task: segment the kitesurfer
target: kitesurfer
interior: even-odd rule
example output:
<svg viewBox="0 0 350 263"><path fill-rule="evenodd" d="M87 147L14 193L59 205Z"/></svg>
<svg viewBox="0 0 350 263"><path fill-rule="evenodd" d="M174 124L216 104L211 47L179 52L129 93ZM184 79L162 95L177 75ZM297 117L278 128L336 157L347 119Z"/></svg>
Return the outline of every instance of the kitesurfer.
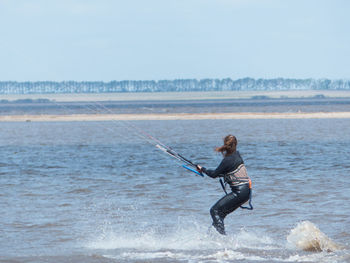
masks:
<svg viewBox="0 0 350 263"><path fill-rule="evenodd" d="M221 147L217 147L215 151L222 153L224 157L220 164L215 170L207 169L198 165L197 166L198 171L207 175L212 178L223 177L225 184L229 184L232 191L219 200L211 207L210 212L213 221L213 225L219 233L225 235L224 219L227 215L235 210L250 199L251 186L251 182L249 178L242 158L236 149L237 145L237 140L235 136L231 135L227 135L224 139L224 143Z"/></svg>

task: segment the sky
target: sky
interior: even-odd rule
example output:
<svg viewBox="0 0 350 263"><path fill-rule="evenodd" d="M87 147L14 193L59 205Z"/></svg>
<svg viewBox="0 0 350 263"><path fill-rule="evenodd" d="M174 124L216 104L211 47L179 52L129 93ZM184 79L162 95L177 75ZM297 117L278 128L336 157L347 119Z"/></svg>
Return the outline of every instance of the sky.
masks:
<svg viewBox="0 0 350 263"><path fill-rule="evenodd" d="M63 81L67 80L84 81L140 80L226 78L238 79L247 77L258 78L313 78L350 79L350 1L344 0L95 0L0 0L0 81Z"/></svg>

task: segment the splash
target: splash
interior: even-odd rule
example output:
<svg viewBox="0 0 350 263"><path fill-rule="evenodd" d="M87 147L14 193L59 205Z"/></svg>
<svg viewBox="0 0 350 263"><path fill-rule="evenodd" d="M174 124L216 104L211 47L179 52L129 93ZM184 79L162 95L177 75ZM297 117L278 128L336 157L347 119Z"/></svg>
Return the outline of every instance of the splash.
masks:
<svg viewBox="0 0 350 263"><path fill-rule="evenodd" d="M88 242L86 246L92 249L133 249L149 251L166 250L188 250L233 249L240 249L244 248L249 249L275 249L276 247L274 240L262 233L249 232L244 229L241 229L233 235L223 236L217 233L215 229L199 225L194 225L190 226L184 226L165 232L159 232L152 229L145 230L142 232L131 233L113 231L106 233L92 241Z"/></svg>
<svg viewBox="0 0 350 263"><path fill-rule="evenodd" d="M298 224L295 228L291 230L289 235L287 237L287 241L299 249L306 251L310 251L319 252L323 251L330 252L336 251L341 249L341 247L333 241L317 228L314 224L309 221L303 221Z"/></svg>
<svg viewBox="0 0 350 263"><path fill-rule="evenodd" d="M223 262L241 260L261 261L265 259L260 255L260 251L274 250L278 247L273 240L263 233L256 233L242 229L236 233L228 236L223 236L217 233L215 229L200 225L192 225L179 227L170 231L160 233L151 229L146 230L142 233L124 233L110 232L94 241L86 244L87 249L102 250L103 257L114 259L118 261L143 262L148 262L154 260L161 262L171 259L175 261L184 261L197 262L201 261L212 262Z"/></svg>

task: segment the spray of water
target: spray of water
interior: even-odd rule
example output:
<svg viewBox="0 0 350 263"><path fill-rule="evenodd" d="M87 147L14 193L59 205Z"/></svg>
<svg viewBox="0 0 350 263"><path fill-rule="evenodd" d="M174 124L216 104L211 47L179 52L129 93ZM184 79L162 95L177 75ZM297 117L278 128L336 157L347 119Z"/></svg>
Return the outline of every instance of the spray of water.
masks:
<svg viewBox="0 0 350 263"><path fill-rule="evenodd" d="M337 244L333 241L317 228L314 224L309 221L303 221L298 224L295 228L291 230L287 238L288 243L297 248L306 251L310 251L319 252L323 251L330 252L336 251L341 249L341 246Z"/></svg>
<svg viewBox="0 0 350 263"><path fill-rule="evenodd" d="M194 220L189 224L189 217L185 221L180 221L173 227L167 228L166 231L159 231L160 229L152 227L137 231L126 231L118 227L108 228L102 235L93 237L90 241L85 244L86 248L94 250L107 258L111 258L119 261L142 262L148 262L154 260L159 261L172 259L176 262L181 261L197 262L201 261L208 262L230 262L239 260L258 261L262 261L266 262L266 260L292 262L300 261L317 262L326 262L333 261L343 255L341 251L338 253L326 253L336 251L342 248L323 233L312 223L308 221L301 222L293 229L287 237L288 244L287 245L280 240L272 238L266 231L253 229L237 229L232 233L228 233L227 237L219 234L212 228L208 228L206 224L199 223ZM325 252L323 253L305 253L299 250L318 252ZM289 245L294 248L288 249Z"/></svg>

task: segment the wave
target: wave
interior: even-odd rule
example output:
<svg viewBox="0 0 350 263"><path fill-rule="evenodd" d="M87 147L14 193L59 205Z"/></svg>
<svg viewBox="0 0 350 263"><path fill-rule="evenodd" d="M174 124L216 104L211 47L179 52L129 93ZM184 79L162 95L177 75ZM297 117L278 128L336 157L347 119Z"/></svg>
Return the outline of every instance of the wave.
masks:
<svg viewBox="0 0 350 263"><path fill-rule="evenodd" d="M289 235L287 237L287 241L295 247L302 250L307 251L322 252L320 251L330 252L335 252L343 248L338 244L333 241L327 236L322 232L320 230L316 225L309 221L303 221L298 224L295 228L291 230Z"/></svg>

